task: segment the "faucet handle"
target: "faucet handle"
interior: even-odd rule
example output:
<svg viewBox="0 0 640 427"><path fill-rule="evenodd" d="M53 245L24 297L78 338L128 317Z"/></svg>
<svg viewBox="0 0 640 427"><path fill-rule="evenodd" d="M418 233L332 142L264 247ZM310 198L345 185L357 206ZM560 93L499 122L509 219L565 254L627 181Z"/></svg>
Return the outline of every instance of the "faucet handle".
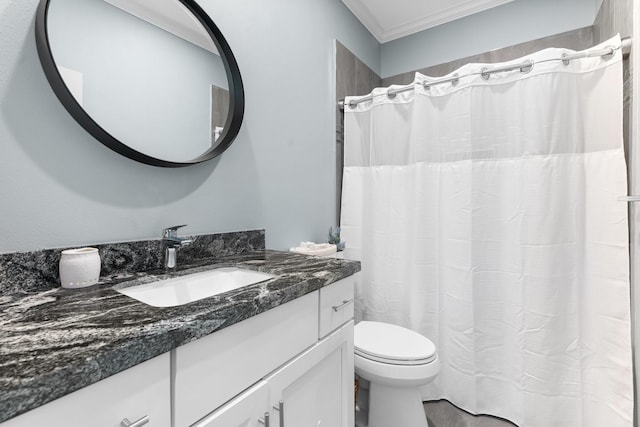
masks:
<svg viewBox="0 0 640 427"><path fill-rule="evenodd" d="M182 227L184 227L188 224L184 224L182 225L177 225L169 227L163 229L163 238L173 238L177 237L177 230Z"/></svg>

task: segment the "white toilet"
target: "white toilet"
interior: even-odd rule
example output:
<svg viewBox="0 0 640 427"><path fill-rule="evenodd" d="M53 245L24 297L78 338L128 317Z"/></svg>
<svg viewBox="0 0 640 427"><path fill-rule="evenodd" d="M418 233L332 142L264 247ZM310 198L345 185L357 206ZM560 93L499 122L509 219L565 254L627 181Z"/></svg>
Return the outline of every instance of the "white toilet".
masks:
<svg viewBox="0 0 640 427"><path fill-rule="evenodd" d="M429 339L414 331L398 326L381 322L363 321L356 325L354 330L355 370L359 376L369 381L369 405L368 427L429 427L424 411L419 388L433 380L440 370L440 365L435 346Z"/></svg>

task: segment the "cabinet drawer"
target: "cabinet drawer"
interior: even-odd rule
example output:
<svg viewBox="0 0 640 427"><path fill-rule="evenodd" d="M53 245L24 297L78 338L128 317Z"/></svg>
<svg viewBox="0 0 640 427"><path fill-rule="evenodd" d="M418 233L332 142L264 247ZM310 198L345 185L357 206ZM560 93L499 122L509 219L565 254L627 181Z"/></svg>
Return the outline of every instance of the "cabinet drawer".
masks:
<svg viewBox="0 0 640 427"><path fill-rule="evenodd" d="M354 318L354 306L353 302L354 294L354 287L357 280L359 280L360 272L320 289L319 322L319 338L323 338L328 334L350 320Z"/></svg>
<svg viewBox="0 0 640 427"><path fill-rule="evenodd" d="M229 400L281 365L317 342L318 318L318 290L311 293L173 350L174 358L174 426L179 427L189 426Z"/></svg>
<svg viewBox="0 0 640 427"><path fill-rule="evenodd" d="M110 427L119 426L124 418L134 422L145 416L149 417L148 427L171 427L170 376L170 363L169 352L159 356L37 408L0 424L3 427L45 426L50 427Z"/></svg>

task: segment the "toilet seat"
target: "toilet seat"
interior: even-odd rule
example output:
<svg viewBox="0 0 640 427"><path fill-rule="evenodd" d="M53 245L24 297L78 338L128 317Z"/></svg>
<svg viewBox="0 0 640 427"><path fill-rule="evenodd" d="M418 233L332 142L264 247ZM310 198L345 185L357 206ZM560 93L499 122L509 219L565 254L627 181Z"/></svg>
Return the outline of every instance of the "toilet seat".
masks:
<svg viewBox="0 0 640 427"><path fill-rule="evenodd" d="M406 366L413 366L426 364L431 362L435 359L435 355L427 359L415 360L400 360L388 359L365 353L356 349L355 354L368 360L386 364Z"/></svg>
<svg viewBox="0 0 640 427"><path fill-rule="evenodd" d="M355 326L354 337L354 344L355 354L366 359L386 364L410 366L430 364L436 357L436 347L429 339L418 333L406 328L386 323L367 321L362 321Z"/></svg>

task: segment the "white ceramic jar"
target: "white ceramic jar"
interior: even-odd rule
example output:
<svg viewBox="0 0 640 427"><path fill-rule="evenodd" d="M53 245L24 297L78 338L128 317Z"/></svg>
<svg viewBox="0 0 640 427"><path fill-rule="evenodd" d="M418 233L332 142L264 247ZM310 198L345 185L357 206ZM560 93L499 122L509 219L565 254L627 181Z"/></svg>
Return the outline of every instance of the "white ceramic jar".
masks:
<svg viewBox="0 0 640 427"><path fill-rule="evenodd" d="M99 253L97 248L84 247L86 248L70 249L62 251L59 267L59 274L62 287L67 288L83 288L97 283L99 279L101 264Z"/></svg>

